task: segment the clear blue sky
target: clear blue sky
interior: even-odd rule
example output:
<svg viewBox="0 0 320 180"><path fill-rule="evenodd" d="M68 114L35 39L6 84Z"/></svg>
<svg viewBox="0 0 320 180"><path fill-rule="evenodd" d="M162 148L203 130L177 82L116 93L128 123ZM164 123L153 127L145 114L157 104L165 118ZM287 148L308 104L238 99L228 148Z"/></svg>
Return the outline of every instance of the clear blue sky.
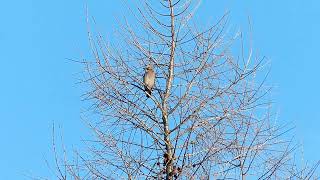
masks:
<svg viewBox="0 0 320 180"><path fill-rule="evenodd" d="M25 174L29 174L52 177L52 173L46 166L45 160L52 162L51 142L52 134L51 129L53 121L63 127L59 131L63 133L64 141L68 149L81 147L80 141L88 132L80 119L81 110L87 106L79 100L83 91L83 86L76 84L81 68L78 64L68 61L67 58L90 58L86 32L85 15L85 4L88 3L89 10L96 19L101 31L108 36L112 35L116 16L121 15L125 8L121 7L120 1L95 0L90 2L75 0L57 0L53 1L33 0L20 1L16 0L1 1L0 12L0 80L1 84L0 93L0 179L26 179ZM285 1L273 0L245 0L241 1L223 0L204 0L199 10L199 17L204 20L215 20L227 10L231 10L229 27L244 29L248 27L247 16L251 17L253 30L254 48L259 50L260 54L266 56L273 62L268 83L275 86L273 96L276 103L275 107L279 114L279 121L284 122L293 121L297 127L295 131L297 141L303 142L305 159L312 162L320 158L319 150L320 146L320 112L319 108L320 94L320 60L318 56L320 37L320 0L290 0Z"/></svg>

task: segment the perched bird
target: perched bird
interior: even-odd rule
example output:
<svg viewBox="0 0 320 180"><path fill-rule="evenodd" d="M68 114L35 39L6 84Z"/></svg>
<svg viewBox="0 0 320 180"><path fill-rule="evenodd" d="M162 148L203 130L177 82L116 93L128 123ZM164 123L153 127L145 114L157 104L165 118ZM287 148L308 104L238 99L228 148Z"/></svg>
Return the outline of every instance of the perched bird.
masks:
<svg viewBox="0 0 320 180"><path fill-rule="evenodd" d="M155 78L155 73L153 69L152 65L147 65L145 69L145 72L143 80L145 89L146 95L148 98L151 97L153 86L154 88Z"/></svg>

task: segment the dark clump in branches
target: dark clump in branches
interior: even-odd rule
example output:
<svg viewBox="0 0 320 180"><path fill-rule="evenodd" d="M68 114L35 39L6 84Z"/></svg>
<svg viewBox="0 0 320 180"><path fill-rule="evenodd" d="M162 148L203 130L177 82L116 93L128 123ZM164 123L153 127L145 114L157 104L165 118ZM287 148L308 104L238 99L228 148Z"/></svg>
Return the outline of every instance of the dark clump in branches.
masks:
<svg viewBox="0 0 320 180"><path fill-rule="evenodd" d="M265 59L254 55L251 48L244 49L241 33L230 38L226 33L227 13L212 26L204 30L199 30L199 27L191 25L193 14L198 6L198 2L189 0L164 0L160 1L140 1L136 11L127 6L134 18L136 29L127 20L119 26L120 39L117 46L107 44L99 33L95 34L88 28L89 41L95 61L85 61L86 82L92 87L85 96L93 102L94 111L101 116L99 120L89 121L96 138L87 156L79 155L81 161L76 163L66 162L65 166L70 177L77 179L240 179L250 178L259 179L271 179L310 178L314 172L313 168L299 171L292 160L292 152L295 148L290 141L282 140L282 136L289 128L272 123L274 116L268 96L270 88L266 86L264 78L257 78L257 74L266 63ZM147 99L144 87L143 76L145 68L149 64L153 66L156 76L152 95ZM233 55L234 42L240 42L240 55Z"/></svg>

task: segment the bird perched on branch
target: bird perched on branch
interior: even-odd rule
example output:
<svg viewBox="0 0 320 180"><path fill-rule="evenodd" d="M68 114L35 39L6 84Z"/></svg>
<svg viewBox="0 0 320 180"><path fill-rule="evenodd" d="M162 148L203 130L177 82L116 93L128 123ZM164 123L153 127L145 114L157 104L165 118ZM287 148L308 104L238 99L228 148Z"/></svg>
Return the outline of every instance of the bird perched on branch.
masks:
<svg viewBox="0 0 320 180"><path fill-rule="evenodd" d="M145 72L143 80L145 88L146 95L148 98L151 97L152 91L154 87L155 79L155 73L153 69L152 65L147 65L145 69Z"/></svg>

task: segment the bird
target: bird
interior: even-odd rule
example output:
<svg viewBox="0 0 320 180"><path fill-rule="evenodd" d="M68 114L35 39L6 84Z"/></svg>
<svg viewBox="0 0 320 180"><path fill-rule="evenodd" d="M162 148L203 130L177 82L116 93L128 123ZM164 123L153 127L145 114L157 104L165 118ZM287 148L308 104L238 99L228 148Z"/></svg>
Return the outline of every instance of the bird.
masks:
<svg viewBox="0 0 320 180"><path fill-rule="evenodd" d="M153 87L154 89L155 79L155 73L153 69L152 65L147 65L145 69L145 73L143 78L144 86L146 94L146 97L150 98L152 93Z"/></svg>

